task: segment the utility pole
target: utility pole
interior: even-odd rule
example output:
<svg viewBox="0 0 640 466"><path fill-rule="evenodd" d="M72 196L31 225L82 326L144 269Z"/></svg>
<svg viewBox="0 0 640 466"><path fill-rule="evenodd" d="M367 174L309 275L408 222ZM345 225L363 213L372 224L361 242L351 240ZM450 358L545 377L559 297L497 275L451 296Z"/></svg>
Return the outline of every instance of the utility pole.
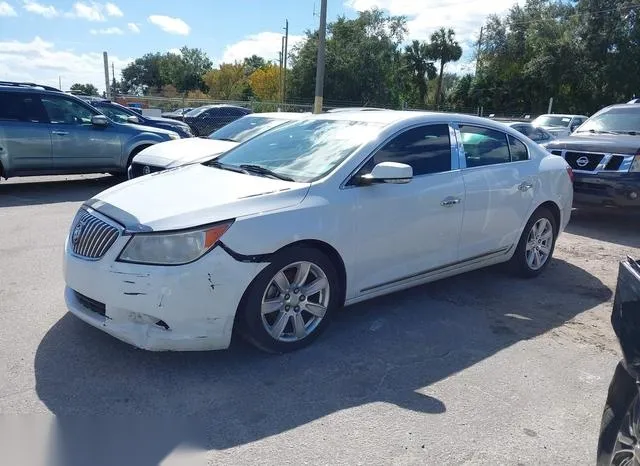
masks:
<svg viewBox="0 0 640 466"><path fill-rule="evenodd" d="M284 79L283 70L284 60L285 38L286 37L282 36L281 39L280 63L280 98L281 104L284 100L284 96L283 87Z"/></svg>
<svg viewBox="0 0 640 466"><path fill-rule="evenodd" d="M283 88L282 90L283 76L283 55L284 41L284 37L282 37L281 49L279 52L279 94L280 100L282 103Z"/></svg>
<svg viewBox="0 0 640 466"><path fill-rule="evenodd" d="M286 101L286 88L287 72L288 50L288 33L289 29L288 20L287 18L285 21L285 29L284 46L283 69L283 103L287 102Z"/></svg>
<svg viewBox="0 0 640 466"><path fill-rule="evenodd" d="M481 26L479 38L478 42L478 46L476 60L476 68L475 73L477 76L478 72L478 68L480 61L481 54L481 50L483 35L483 26Z"/></svg>
<svg viewBox="0 0 640 466"><path fill-rule="evenodd" d="M322 112L323 102L324 75L325 73L325 58L326 36L327 0L321 0L320 21L318 39L318 47L317 58L314 109L313 113L317 114Z"/></svg>
<svg viewBox="0 0 640 466"><path fill-rule="evenodd" d="M109 98L111 93L110 92L109 68L109 66L108 54L105 50L103 53L104 66L105 86L105 90L106 98Z"/></svg>
<svg viewBox="0 0 640 466"><path fill-rule="evenodd" d="M61 77L60 75L59 78L59 89L62 90Z"/></svg>

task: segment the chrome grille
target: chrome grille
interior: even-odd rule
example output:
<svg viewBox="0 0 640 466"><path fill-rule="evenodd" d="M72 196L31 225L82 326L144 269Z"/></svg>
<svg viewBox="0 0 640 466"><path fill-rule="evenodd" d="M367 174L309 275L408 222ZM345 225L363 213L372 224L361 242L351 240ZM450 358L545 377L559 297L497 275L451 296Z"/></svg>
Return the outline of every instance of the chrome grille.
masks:
<svg viewBox="0 0 640 466"><path fill-rule="evenodd" d="M71 229L70 238L71 248L76 255L90 259L100 259L111 247L118 237L119 233L117 228L101 220L85 210L81 210L76 217Z"/></svg>

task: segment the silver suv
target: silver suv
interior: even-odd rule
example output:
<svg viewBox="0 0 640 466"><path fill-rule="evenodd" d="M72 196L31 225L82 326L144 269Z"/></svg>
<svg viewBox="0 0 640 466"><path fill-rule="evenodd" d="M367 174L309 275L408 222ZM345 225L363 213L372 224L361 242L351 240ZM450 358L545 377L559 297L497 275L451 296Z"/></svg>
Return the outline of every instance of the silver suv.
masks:
<svg viewBox="0 0 640 466"><path fill-rule="evenodd" d="M95 173L125 174L134 156L143 149L157 143L181 138L176 132L155 128L115 122L78 98L51 87L26 83L0 82L0 176L6 178L14 176Z"/></svg>

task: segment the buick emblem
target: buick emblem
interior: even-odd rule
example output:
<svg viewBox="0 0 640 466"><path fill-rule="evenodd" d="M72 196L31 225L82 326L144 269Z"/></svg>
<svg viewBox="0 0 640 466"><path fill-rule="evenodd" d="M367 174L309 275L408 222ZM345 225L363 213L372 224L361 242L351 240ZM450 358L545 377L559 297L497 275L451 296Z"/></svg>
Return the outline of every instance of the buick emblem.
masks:
<svg viewBox="0 0 640 466"><path fill-rule="evenodd" d="M576 164L580 167L584 167L588 165L589 161L588 157L584 156L580 156L576 161Z"/></svg>
<svg viewBox="0 0 640 466"><path fill-rule="evenodd" d="M149 166L144 166L142 171L143 173L143 175L147 175L151 173L151 170Z"/></svg>
<svg viewBox="0 0 640 466"><path fill-rule="evenodd" d="M73 245L77 244L79 240L85 225L84 221L80 221L75 227L72 233L72 235L71 240Z"/></svg>

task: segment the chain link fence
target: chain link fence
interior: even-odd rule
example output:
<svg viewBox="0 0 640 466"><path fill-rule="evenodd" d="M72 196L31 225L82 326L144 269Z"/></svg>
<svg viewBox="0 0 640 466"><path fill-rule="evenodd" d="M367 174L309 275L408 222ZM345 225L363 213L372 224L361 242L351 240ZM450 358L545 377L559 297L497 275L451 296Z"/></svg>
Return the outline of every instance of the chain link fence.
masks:
<svg viewBox="0 0 640 466"><path fill-rule="evenodd" d="M205 137L225 125L249 113L280 112L291 112L304 113L313 111L313 106L311 102L296 101L280 102L268 102L252 100L239 101L235 100L219 100L208 98L171 97L159 96L141 96L119 95L114 99L122 105L141 109L145 113L183 121L189 125L194 135L200 137ZM530 121L536 116L525 113L513 112L495 112L482 107L470 108L443 106L439 107L427 106L416 108L403 105L396 110L421 111L434 111L475 115L505 121ZM324 111L342 108L358 108L363 107L362 103L325 100ZM370 108L381 108L371 104Z"/></svg>

